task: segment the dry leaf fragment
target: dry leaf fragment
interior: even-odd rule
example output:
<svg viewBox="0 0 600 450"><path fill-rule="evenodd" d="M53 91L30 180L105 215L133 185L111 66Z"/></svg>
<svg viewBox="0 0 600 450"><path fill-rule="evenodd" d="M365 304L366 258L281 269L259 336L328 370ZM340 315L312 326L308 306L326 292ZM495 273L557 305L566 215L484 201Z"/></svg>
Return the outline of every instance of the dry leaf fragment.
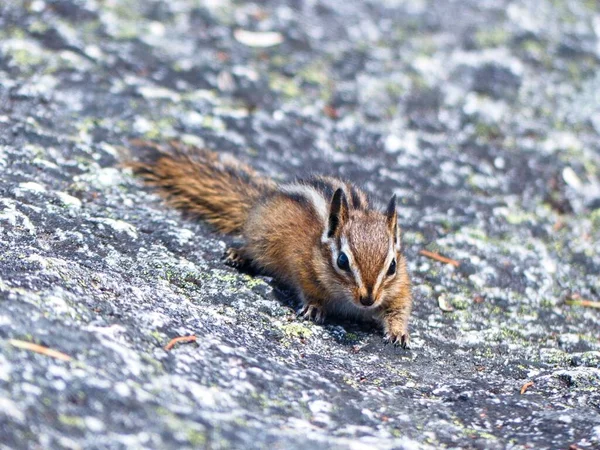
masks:
<svg viewBox="0 0 600 450"><path fill-rule="evenodd" d="M579 306L600 309L600 302L583 299L578 299L574 298L575 296L571 298L566 300L565 303L570 306Z"/></svg>
<svg viewBox="0 0 600 450"><path fill-rule="evenodd" d="M163 348L167 351L171 350L177 343L181 343L196 342L197 338L195 335L190 335L188 336L184 336L178 337L171 339L167 345Z"/></svg>
<svg viewBox="0 0 600 450"><path fill-rule="evenodd" d="M531 381L529 381L523 385L520 390L520 394L523 395L528 389L534 385L535 384Z"/></svg>
<svg viewBox="0 0 600 450"><path fill-rule="evenodd" d="M285 40L282 34L278 32L257 32L241 29L236 29L234 32L234 36L237 41L245 45L250 47L265 48L275 46L280 44Z"/></svg>
<svg viewBox="0 0 600 450"><path fill-rule="evenodd" d="M59 351L55 350L36 344L29 342L14 339L10 339L8 342L13 346L22 349L31 351L47 356L64 361L70 361L72 358L68 355Z"/></svg>
<svg viewBox="0 0 600 450"><path fill-rule="evenodd" d="M435 260L438 261L458 267L460 266L460 262L443 256L437 253L431 252L427 250L421 250L419 253L422 255Z"/></svg>

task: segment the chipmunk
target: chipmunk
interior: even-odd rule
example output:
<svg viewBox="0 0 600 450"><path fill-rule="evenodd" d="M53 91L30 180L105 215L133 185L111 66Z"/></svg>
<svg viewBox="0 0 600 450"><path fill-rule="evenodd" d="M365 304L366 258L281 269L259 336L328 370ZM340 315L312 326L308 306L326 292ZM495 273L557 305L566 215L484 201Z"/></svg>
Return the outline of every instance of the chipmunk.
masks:
<svg viewBox="0 0 600 450"><path fill-rule="evenodd" d="M152 162L132 162L127 164L150 185L154 186L171 205L200 217L222 233L243 235L244 246L228 250L228 262L235 266L248 264L293 288L302 302L300 317L322 322L327 314L332 313L375 319L383 326L386 341L406 348L409 343L408 321L412 303L411 289L405 258L401 252L401 234L397 219L396 196L392 196L384 212L371 208L365 193L351 183L332 177L321 176L280 184L259 175L250 167L229 156L173 143L168 150L156 144L144 143L145 149L153 148Z"/></svg>

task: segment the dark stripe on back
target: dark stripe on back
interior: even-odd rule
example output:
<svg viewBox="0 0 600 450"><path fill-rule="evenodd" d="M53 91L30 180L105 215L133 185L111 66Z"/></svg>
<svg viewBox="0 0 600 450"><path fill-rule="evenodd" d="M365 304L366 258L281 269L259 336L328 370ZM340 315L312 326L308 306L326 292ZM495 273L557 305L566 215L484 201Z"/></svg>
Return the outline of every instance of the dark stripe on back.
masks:
<svg viewBox="0 0 600 450"><path fill-rule="evenodd" d="M305 211L309 211L312 216L316 219L319 219L319 214L310 198L303 194L294 192L290 193L283 191L279 191L278 194L301 206Z"/></svg>
<svg viewBox="0 0 600 450"><path fill-rule="evenodd" d="M334 193L339 187L343 188L349 203L350 209L356 209L363 210L367 208L368 204L363 193L351 183L336 179L329 179L329 177L322 177L318 176L304 181L304 184L311 186L318 190L328 202L332 199Z"/></svg>
<svg viewBox="0 0 600 450"><path fill-rule="evenodd" d="M317 191L321 192L328 204L330 202L336 189L334 184L327 180L320 178L311 178L306 181L305 184L314 187Z"/></svg>
<svg viewBox="0 0 600 450"><path fill-rule="evenodd" d="M347 183L347 187L351 190L350 191L352 202L354 209L362 209L367 205L364 205L362 199L358 190L356 187L349 183Z"/></svg>
<svg viewBox="0 0 600 450"><path fill-rule="evenodd" d="M299 193L294 193L282 192L281 195L304 207L310 208L311 210L315 210L314 209L309 199L305 196Z"/></svg>

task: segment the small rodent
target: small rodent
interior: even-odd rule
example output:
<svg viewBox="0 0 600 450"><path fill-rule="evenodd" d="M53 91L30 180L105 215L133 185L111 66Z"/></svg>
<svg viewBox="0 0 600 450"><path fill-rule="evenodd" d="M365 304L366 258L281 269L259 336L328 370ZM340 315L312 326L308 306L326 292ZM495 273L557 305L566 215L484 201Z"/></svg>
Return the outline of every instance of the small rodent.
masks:
<svg viewBox="0 0 600 450"><path fill-rule="evenodd" d="M304 318L321 322L330 313L375 319L383 326L386 340L406 348L409 343L408 321L412 303L411 287L404 256L401 251L401 232L397 222L396 199L394 194L383 212L371 207L365 193L351 183L333 177L317 176L302 180L279 184L256 173L253 169L230 156L173 143L167 149L155 144L137 142L151 152L150 161L127 164L173 206L198 216L223 233L241 235L244 243L242 247L228 250L228 262L235 266L248 264L293 288L304 305L299 314Z"/></svg>

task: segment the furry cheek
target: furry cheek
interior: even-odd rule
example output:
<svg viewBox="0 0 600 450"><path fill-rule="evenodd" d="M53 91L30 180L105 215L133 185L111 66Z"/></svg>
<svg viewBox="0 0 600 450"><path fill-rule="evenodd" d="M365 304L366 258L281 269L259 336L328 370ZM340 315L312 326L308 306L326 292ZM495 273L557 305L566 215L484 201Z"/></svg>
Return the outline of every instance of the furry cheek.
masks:
<svg viewBox="0 0 600 450"><path fill-rule="evenodd" d="M353 287L349 284L347 280L342 279L341 280L339 276L335 276L332 280L327 287L331 296L334 300L347 302L358 306L358 297L359 299L358 289Z"/></svg>

